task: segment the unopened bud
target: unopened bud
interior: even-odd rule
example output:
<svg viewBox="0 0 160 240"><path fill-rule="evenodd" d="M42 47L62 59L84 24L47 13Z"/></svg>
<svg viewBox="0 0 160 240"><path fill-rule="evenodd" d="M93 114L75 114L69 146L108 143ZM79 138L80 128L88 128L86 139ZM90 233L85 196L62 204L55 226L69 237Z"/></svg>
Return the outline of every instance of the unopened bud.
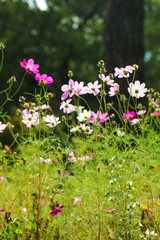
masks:
<svg viewBox="0 0 160 240"><path fill-rule="evenodd" d="M1 41L0 43L0 50L2 50L6 47L5 46Z"/></svg>
<svg viewBox="0 0 160 240"><path fill-rule="evenodd" d="M136 71L140 68L139 67L137 64L134 64L133 67L134 67Z"/></svg>
<svg viewBox="0 0 160 240"><path fill-rule="evenodd" d="M17 81L15 76L11 76L11 77L7 82L8 84L9 82L9 84Z"/></svg>
<svg viewBox="0 0 160 240"><path fill-rule="evenodd" d="M113 73L111 73L110 72L109 77L112 81L114 78L114 77Z"/></svg>
<svg viewBox="0 0 160 240"><path fill-rule="evenodd" d="M105 61L101 60L98 62L98 67L102 68L104 66L104 62Z"/></svg>
<svg viewBox="0 0 160 240"><path fill-rule="evenodd" d="M24 96L20 96L19 98L19 102L24 103L26 98Z"/></svg>
<svg viewBox="0 0 160 240"><path fill-rule="evenodd" d="M71 78L73 77L73 73L70 69L68 72L68 77Z"/></svg>

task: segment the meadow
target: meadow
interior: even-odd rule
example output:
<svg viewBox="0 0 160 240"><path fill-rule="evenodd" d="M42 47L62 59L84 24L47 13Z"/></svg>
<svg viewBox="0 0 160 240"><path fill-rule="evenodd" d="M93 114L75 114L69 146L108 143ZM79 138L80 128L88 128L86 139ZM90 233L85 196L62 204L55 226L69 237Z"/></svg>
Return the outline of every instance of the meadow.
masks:
<svg viewBox="0 0 160 240"><path fill-rule="evenodd" d="M24 75L18 88L15 92L11 91L16 79L13 75L7 82L8 87L0 92L1 94L5 93L6 99L0 108L0 135L9 130L13 140L12 145L5 144L0 146L0 239L27 240L33 239L40 240L60 239L65 240L87 239L98 240L109 240L113 239L120 240L150 240L160 239L160 186L159 182L160 176L160 93L154 89L148 89L145 84L136 79L136 73L139 69L139 65L128 66L121 68L115 67L115 73L107 73L104 61L100 60L97 65L98 73L92 83L76 82L72 71L68 71L68 83L61 87L62 93L59 114L55 115L54 110L50 106L50 101L55 98L53 93L47 91L47 84L53 84L56 80L46 74L40 74L39 65L32 59L21 61L17 69L23 67ZM3 111L4 104L18 94L27 73L38 83L35 95L31 96L32 101L27 101L25 96L19 96L21 107L16 112L20 128L20 132L16 132L13 123ZM93 112L87 101L87 95L91 96L98 104L98 109ZM121 92L120 81L127 83L127 96ZM0 47L2 56L0 72L3 66L4 46L1 42Z"/></svg>

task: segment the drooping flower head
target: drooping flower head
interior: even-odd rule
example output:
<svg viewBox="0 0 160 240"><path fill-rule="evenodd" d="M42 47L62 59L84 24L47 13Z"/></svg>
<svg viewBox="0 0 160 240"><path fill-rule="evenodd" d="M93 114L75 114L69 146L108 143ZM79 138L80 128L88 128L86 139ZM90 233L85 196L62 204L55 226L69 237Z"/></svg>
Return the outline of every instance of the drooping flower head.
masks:
<svg viewBox="0 0 160 240"><path fill-rule="evenodd" d="M117 67L113 70L115 70L114 76L117 77L118 75L118 78L124 78L122 77L127 78L129 77L131 73L134 73L132 72L136 69L132 66L126 66L125 68L121 67L123 68L117 68Z"/></svg>
<svg viewBox="0 0 160 240"><path fill-rule="evenodd" d="M114 83L110 88L109 92L108 93L110 97L114 96L119 93L119 89L120 85L118 83Z"/></svg>
<svg viewBox="0 0 160 240"><path fill-rule="evenodd" d="M92 111L91 114L92 117L87 119L87 120L96 124L97 125L101 124L100 123L100 122L104 122L110 118L106 116L109 114L107 112L102 114L102 112L98 110L97 113L96 113Z"/></svg>
<svg viewBox="0 0 160 240"><path fill-rule="evenodd" d="M50 213L52 217L53 217L58 214L62 214L62 210L61 209L65 206L59 206L58 202L55 207L51 208L52 212Z"/></svg>
<svg viewBox="0 0 160 240"><path fill-rule="evenodd" d="M127 120L132 120L136 115L136 114L133 110L132 112L128 111L127 113L123 113L123 118Z"/></svg>
<svg viewBox="0 0 160 240"><path fill-rule="evenodd" d="M99 78L108 85L111 86L113 85L114 81L113 79L113 75L109 74L110 75L106 76L103 74L101 74L100 76L99 74Z"/></svg>
<svg viewBox="0 0 160 240"><path fill-rule="evenodd" d="M140 97L144 97L146 92L147 92L147 88L145 88L145 83L140 84L140 81L138 80L136 80L135 83L130 83L129 86L128 90L129 94L133 97L140 98Z"/></svg>
<svg viewBox="0 0 160 240"><path fill-rule="evenodd" d="M27 62L24 58L24 60L20 62L21 67L23 67L26 71L27 72L30 74L35 73L33 74L37 74L39 72L38 67L39 69L39 65L38 64L34 64L34 60L33 59L29 59Z"/></svg>
<svg viewBox="0 0 160 240"><path fill-rule="evenodd" d="M53 79L52 77L48 76L46 75L48 74L44 74L40 75L38 72L35 77L35 79L41 83L48 84L52 84L54 80Z"/></svg>

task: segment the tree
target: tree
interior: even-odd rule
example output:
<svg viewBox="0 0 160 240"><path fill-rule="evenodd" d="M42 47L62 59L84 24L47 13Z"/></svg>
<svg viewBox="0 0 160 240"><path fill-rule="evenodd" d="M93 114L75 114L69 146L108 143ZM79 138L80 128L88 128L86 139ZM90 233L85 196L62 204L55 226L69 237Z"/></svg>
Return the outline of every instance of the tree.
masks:
<svg viewBox="0 0 160 240"><path fill-rule="evenodd" d="M108 0L107 13L106 22L104 30L104 42L105 48L104 53L106 65L110 72L113 72L115 67L124 67L127 65L137 64L140 66L140 70L138 72L138 77L142 82L144 79L144 65L143 61L144 57L144 4L143 0L112 0ZM126 89L126 86L123 81L123 85L121 87L122 90Z"/></svg>

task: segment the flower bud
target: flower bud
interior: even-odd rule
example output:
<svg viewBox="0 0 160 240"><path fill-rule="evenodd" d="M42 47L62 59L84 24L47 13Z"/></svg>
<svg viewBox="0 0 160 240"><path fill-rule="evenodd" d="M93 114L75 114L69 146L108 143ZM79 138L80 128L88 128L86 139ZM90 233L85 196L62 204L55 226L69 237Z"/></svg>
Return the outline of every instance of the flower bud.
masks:
<svg viewBox="0 0 160 240"><path fill-rule="evenodd" d="M133 64L133 68L134 67L136 71L140 68L139 67L137 64Z"/></svg>
<svg viewBox="0 0 160 240"><path fill-rule="evenodd" d="M20 96L19 98L19 102L24 103L26 98L24 96Z"/></svg>
<svg viewBox="0 0 160 240"><path fill-rule="evenodd" d="M15 76L11 76L11 78L6 82L10 84L17 81Z"/></svg>
<svg viewBox="0 0 160 240"><path fill-rule="evenodd" d="M98 67L102 68L105 64L103 60L100 60L98 63Z"/></svg>
<svg viewBox="0 0 160 240"><path fill-rule="evenodd" d="M2 50L6 47L5 46L1 41L0 43L0 50Z"/></svg>
<svg viewBox="0 0 160 240"><path fill-rule="evenodd" d="M68 72L68 77L71 78L73 77L73 73L70 69Z"/></svg>

